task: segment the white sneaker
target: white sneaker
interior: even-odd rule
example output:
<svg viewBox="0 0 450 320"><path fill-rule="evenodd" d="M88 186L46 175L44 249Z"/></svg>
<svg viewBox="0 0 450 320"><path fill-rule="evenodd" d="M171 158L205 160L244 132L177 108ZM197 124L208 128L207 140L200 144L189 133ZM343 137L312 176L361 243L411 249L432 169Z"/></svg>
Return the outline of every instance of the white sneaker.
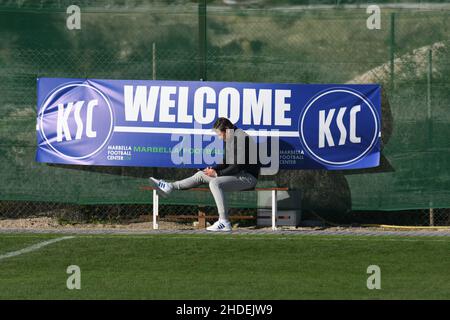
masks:
<svg viewBox="0 0 450 320"><path fill-rule="evenodd" d="M219 220L214 223L214 224L207 228L206 229L206 230L211 231L231 231L232 229L231 224L229 221L223 220Z"/></svg>
<svg viewBox="0 0 450 320"><path fill-rule="evenodd" d="M158 194L159 195L165 197L166 197L172 192L173 188L173 187L172 183L164 181L165 180L159 180L152 177L150 177L149 180L150 184L151 184L155 187Z"/></svg>

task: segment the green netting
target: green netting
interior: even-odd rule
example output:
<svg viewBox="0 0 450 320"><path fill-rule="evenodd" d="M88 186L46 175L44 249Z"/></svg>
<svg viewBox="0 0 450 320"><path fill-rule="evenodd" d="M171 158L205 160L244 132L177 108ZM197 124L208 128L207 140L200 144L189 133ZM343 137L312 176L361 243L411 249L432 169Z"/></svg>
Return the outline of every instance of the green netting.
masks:
<svg viewBox="0 0 450 320"><path fill-rule="evenodd" d="M282 171L274 177L265 177L260 183L264 185L280 185L302 190L302 207L317 210L390 210L450 207L450 9L430 6L426 11L408 7L381 8L381 30L367 30L365 8L370 1L260 1L248 7L227 5L221 1L208 1L206 20L206 44L199 29L199 8L196 2L170 1L166 3L159 1L0 1L0 200L47 201L86 204L119 203L151 203L151 193L139 190L150 174L175 180L193 172L187 169L56 166L35 162L36 77L81 77L123 79L151 79L155 70L157 79L197 80L205 76L212 81L292 82L309 83L381 83L383 87L383 154L381 167L375 169L337 172L315 171ZM172 197L161 202L168 204L214 204L209 193L178 192ZM77 3L82 9L82 30L66 29L66 7ZM230 194L232 207L256 206L256 195L250 192ZM156 49L156 70L152 69L153 43ZM445 1L429 1L433 5L445 5ZM381 4L393 1L376 1Z"/></svg>

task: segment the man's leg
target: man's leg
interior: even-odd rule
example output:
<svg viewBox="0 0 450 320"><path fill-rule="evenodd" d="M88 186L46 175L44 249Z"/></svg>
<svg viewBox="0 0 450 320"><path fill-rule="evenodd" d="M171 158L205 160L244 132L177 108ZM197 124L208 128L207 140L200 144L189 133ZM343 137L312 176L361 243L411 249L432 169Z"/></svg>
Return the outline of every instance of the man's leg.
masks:
<svg viewBox="0 0 450 320"><path fill-rule="evenodd" d="M176 181L172 183L174 189L179 190L183 190L192 188L200 185L209 183L214 178L207 176L203 171L199 171L192 176L182 180Z"/></svg>
<svg viewBox="0 0 450 320"><path fill-rule="evenodd" d="M228 208L226 204L226 201L224 192L229 191L239 191L254 188L257 182L256 178L249 174L238 174L233 176L223 176L212 179L209 183L209 186L215 200L217 207L219 215L219 219L224 220L228 220Z"/></svg>

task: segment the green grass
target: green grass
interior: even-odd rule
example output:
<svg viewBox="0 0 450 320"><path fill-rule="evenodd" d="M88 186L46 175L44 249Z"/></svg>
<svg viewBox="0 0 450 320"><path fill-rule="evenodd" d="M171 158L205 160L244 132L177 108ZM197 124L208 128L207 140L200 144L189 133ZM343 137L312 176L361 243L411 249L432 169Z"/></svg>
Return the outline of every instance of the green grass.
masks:
<svg viewBox="0 0 450 320"><path fill-rule="evenodd" d="M5 254L3 253L19 250L25 247L30 246L38 242L47 240L49 239L62 237L58 235L49 235L44 237L40 236L32 235L19 235L12 234L10 235L0 235L0 255Z"/></svg>
<svg viewBox="0 0 450 320"><path fill-rule="evenodd" d="M79 235L75 238L55 243L36 251L0 261L0 299L172 299L439 299L450 299L450 261L449 257L450 239L445 237L422 238L402 237L374 237L278 235L213 235L149 235L137 236L101 235L89 236ZM0 255L55 237L55 235L0 235ZM66 285L66 267L74 264L81 268L81 290L67 290ZM381 290L367 290L367 267L374 264L381 267Z"/></svg>

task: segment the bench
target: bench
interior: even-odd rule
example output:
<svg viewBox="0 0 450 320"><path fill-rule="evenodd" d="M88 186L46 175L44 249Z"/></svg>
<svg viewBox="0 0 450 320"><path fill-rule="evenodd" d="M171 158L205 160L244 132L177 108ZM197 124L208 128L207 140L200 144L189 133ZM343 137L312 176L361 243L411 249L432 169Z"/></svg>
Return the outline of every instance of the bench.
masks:
<svg viewBox="0 0 450 320"><path fill-rule="evenodd" d="M257 187L250 190L240 191L238 192L257 191L271 191L271 206L272 230L277 230L276 225L277 201L277 191L287 191L290 189L286 187ZM159 228L157 219L158 215L159 207L159 196L156 191L156 188L151 186L141 186L141 190L148 190L152 191L153 195L153 229L157 229ZM185 192L210 192L209 188L196 187L198 188L194 188L183 190ZM204 227L206 226L206 218L204 212L199 212L199 226Z"/></svg>

